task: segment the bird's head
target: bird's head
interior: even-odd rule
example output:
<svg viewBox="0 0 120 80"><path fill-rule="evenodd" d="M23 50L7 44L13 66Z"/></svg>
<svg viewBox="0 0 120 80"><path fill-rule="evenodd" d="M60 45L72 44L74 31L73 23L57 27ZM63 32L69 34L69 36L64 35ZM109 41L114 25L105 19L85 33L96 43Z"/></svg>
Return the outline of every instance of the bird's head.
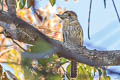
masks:
<svg viewBox="0 0 120 80"><path fill-rule="evenodd" d="M60 15L61 14L55 14L63 20L67 20L65 19L72 20L76 20L77 18L77 16L75 12L71 11L65 11L64 13Z"/></svg>

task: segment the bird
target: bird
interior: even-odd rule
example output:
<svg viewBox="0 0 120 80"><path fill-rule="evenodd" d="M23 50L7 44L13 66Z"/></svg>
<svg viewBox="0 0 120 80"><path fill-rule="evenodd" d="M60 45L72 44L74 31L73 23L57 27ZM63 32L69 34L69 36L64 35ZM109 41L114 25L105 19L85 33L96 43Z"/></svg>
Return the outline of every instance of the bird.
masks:
<svg viewBox="0 0 120 80"><path fill-rule="evenodd" d="M79 46L83 46L83 31L82 27L79 22L78 19L77 14L73 11L66 11L62 14L55 14L59 17L60 17L63 22L62 35L63 33L63 43L64 43L69 46L74 47L74 48ZM70 74L71 78L76 78L77 76L77 61L73 60L71 60L71 73Z"/></svg>

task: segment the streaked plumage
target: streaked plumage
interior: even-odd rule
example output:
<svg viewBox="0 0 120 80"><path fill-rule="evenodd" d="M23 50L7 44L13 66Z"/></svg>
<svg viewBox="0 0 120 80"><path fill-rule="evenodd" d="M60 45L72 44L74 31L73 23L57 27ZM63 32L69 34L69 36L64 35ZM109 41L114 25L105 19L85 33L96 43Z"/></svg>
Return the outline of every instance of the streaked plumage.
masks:
<svg viewBox="0 0 120 80"><path fill-rule="evenodd" d="M63 26L62 30L63 34L64 43L67 43L65 44L72 47L83 46L83 30L77 18L77 16L75 12L71 11L66 11L61 15L57 14L63 21ZM73 60L71 62L71 77L73 78L77 77L77 62Z"/></svg>

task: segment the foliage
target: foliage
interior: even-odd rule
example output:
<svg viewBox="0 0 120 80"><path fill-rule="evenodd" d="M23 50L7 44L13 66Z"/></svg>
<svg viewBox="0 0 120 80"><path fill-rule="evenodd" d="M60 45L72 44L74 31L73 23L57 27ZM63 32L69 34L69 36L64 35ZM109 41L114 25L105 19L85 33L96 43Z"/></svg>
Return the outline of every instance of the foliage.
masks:
<svg viewBox="0 0 120 80"><path fill-rule="evenodd" d="M56 0L49 0L52 6L54 6L54 5L56 2Z"/></svg>
<svg viewBox="0 0 120 80"><path fill-rule="evenodd" d="M19 6L21 9L24 8L25 4L26 4L26 0L20 0L19 5Z"/></svg>

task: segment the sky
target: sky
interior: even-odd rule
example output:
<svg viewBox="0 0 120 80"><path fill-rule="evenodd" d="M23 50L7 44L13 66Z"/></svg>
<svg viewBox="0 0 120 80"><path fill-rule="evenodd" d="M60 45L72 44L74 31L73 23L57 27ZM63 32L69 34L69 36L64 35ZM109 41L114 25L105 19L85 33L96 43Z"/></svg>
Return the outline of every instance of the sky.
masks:
<svg viewBox="0 0 120 80"><path fill-rule="evenodd" d="M63 8L65 8L72 11L76 12L78 16L79 21L82 26L84 33L84 46L85 46L90 49L105 50L119 50L120 48L119 46L120 42L120 37L117 37L120 35L119 31L120 33L120 24L117 17L115 10L113 6L112 0L107 0L106 5L107 5L105 9L104 6L104 5L103 1L105 0L93 0L92 5L91 15L90 30L90 34L91 38L89 41L87 33L88 24L88 20L89 6L90 0L78 0L76 3L74 0L70 0L67 2L66 2L63 0L56 0L56 4L55 5L51 11L52 13L53 11L53 10L60 6ZM49 3L49 0L43 0L39 1L37 8L38 7L39 9L39 7L41 8L45 6L45 5ZM115 0L115 2L117 9L120 15L120 4L119 6L120 1L119 0Z"/></svg>

